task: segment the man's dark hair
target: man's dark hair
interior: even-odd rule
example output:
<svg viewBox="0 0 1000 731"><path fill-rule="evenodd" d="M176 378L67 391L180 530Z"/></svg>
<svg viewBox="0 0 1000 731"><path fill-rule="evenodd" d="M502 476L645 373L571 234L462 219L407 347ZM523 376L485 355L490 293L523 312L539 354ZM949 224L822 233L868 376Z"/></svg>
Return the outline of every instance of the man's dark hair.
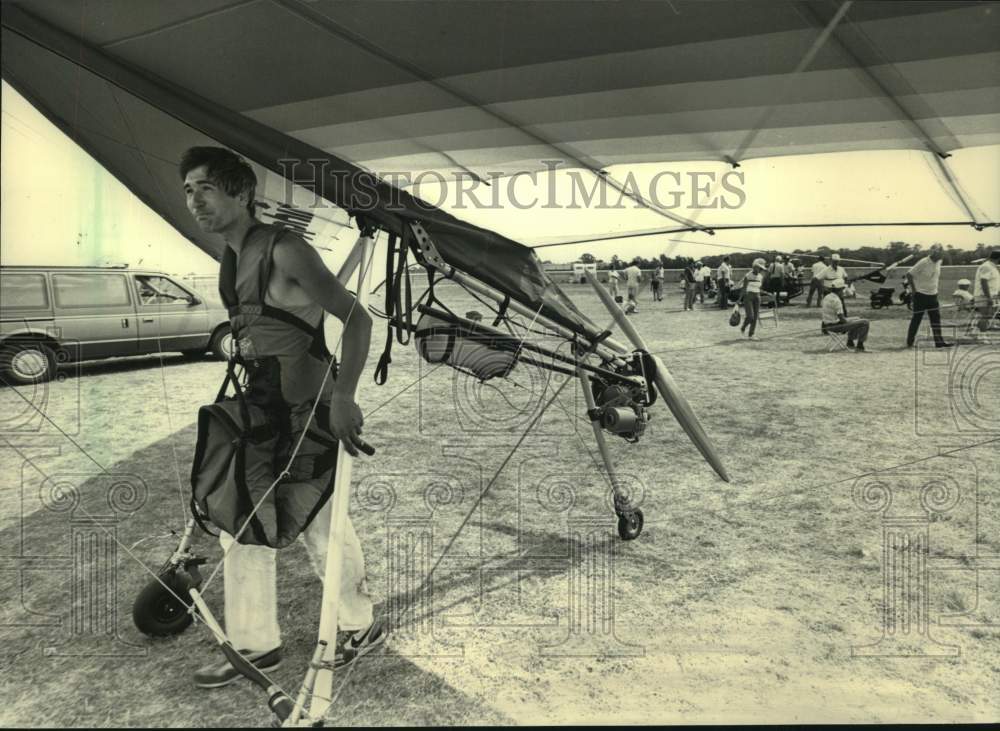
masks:
<svg viewBox="0 0 1000 731"><path fill-rule="evenodd" d="M729 256L724 256L723 261L725 262L729 262L730 258Z"/></svg>
<svg viewBox="0 0 1000 731"><path fill-rule="evenodd" d="M209 177L230 196L234 197L245 192L249 194L247 208L250 215L254 216L255 207L254 202L257 179L250 165L237 155L227 149L216 147L191 147L183 154L180 164L180 175L182 182L191 170L205 165Z"/></svg>

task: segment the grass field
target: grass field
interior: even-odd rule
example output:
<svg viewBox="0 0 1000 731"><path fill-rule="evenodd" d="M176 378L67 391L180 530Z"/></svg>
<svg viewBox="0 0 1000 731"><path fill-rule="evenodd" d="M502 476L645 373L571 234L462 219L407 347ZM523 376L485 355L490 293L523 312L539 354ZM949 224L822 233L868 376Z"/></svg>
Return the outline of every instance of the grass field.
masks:
<svg viewBox="0 0 1000 731"><path fill-rule="evenodd" d="M661 304L644 295L633 321L667 365L724 456L733 482L720 482L659 402L639 445L611 437L612 457L645 514L645 530L636 541L620 542L579 387L571 380L508 460L528 422L565 378L520 365L506 381L483 384L420 361L413 347L395 346L389 384L377 388L366 374L359 400L366 413L365 433L379 453L356 463L352 516L366 550L371 590L397 627L385 654L366 658L335 684L341 691L327 721L332 725L576 723L673 723L998 721L1000 712L1000 351L995 343L965 344L950 352L902 348L908 313L902 307L870 312L863 297L848 303L852 315L872 316L871 354L829 353L814 309L782 308L779 325L761 325L762 342L749 342L714 308L681 313L680 294L669 286ZM213 399L223 366L171 357L84 364L44 390L0 389L2 482L0 539L3 726L249 726L269 722L263 695L246 682L211 692L193 688L189 673L218 655L208 631L197 625L175 639L149 641L130 624L130 603L149 577L125 550L154 568L167 558L181 526L197 407ZM272 677L294 694L315 641L321 588L300 545L279 556L280 611L288 660ZM610 319L586 286L567 286L567 293L598 323ZM483 308L450 286L436 292L457 312ZM213 539L199 535L196 545L212 567L221 553ZM50 487L69 482L81 496L75 508ZM121 543L105 554L93 516ZM222 614L221 578L207 589L207 599ZM35 400L51 421L32 421L24 399ZM146 495L121 495L120 482L146 486ZM383 332L376 328L369 374L381 350ZM892 571L908 556L914 573Z"/></svg>

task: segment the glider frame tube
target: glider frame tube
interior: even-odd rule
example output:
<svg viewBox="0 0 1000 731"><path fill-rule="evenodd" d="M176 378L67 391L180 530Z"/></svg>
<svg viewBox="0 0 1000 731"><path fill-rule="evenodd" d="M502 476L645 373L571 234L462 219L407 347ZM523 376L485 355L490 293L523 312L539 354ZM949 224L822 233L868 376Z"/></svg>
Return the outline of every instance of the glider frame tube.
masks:
<svg viewBox="0 0 1000 731"><path fill-rule="evenodd" d="M334 491L331 500L331 515L318 640L317 644L326 642L320 667L316 670L309 715L312 719L323 719L332 701L331 695L333 682L332 668L335 654L343 559L343 546L350 495L352 468L352 459L341 443L338 447L338 456L335 471ZM355 268L359 268L357 295L358 305L363 311L367 309L370 287L374 241L371 237L361 236L353 247L360 254L351 253L341 270L346 279Z"/></svg>
<svg viewBox="0 0 1000 731"><path fill-rule="evenodd" d="M450 265L446 270L424 261L425 266L429 266L460 285L501 305L508 299L498 291ZM507 304L508 308L523 316L528 317L554 332L555 334L568 340L572 340L580 337L580 333L576 333L553 321L510 298ZM614 362L619 366L625 363L620 357L630 352L625 346L610 338L605 338L594 351L602 360Z"/></svg>

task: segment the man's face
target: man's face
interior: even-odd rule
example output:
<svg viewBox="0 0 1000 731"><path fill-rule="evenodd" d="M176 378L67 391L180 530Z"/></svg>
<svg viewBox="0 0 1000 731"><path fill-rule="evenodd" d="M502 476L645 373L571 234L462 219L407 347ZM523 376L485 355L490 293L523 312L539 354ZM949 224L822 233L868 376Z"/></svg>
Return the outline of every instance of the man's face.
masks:
<svg viewBox="0 0 1000 731"><path fill-rule="evenodd" d="M184 188L187 207L201 229L207 233L218 233L224 231L245 214L248 194L242 193L235 197L230 196L207 173L205 165L190 170L184 181Z"/></svg>
<svg viewBox="0 0 1000 731"><path fill-rule="evenodd" d="M941 260L942 256L942 249L932 249L930 253L930 257L932 261L936 262Z"/></svg>

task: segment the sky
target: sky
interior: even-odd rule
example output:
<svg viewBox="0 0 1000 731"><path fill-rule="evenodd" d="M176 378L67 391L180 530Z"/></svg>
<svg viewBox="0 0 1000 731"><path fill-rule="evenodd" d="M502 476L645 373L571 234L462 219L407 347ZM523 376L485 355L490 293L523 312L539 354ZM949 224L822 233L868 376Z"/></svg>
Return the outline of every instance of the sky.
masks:
<svg viewBox="0 0 1000 731"><path fill-rule="evenodd" d="M2 156L0 160L0 264L140 265L178 275L217 272L218 265L141 202L8 85L2 84ZM932 157L923 152L902 150L805 155L745 161L738 172L721 163L613 166L607 172L631 190L669 209L669 214L704 224L747 223L949 221L967 218ZM552 176L505 178L469 192L431 182L410 191L451 211L458 217L531 245L675 227L676 222L606 187L603 206L582 206L587 193L600 190L590 173L561 171ZM979 242L1000 247L1000 229L880 226L860 228L727 231L641 237L539 249L540 258L567 263L587 252L608 261L614 253L623 259L661 254L698 256L738 249L774 251L886 244L897 239L924 246L937 242L972 250ZM1000 145L957 150L946 164L981 220L1000 220Z"/></svg>

